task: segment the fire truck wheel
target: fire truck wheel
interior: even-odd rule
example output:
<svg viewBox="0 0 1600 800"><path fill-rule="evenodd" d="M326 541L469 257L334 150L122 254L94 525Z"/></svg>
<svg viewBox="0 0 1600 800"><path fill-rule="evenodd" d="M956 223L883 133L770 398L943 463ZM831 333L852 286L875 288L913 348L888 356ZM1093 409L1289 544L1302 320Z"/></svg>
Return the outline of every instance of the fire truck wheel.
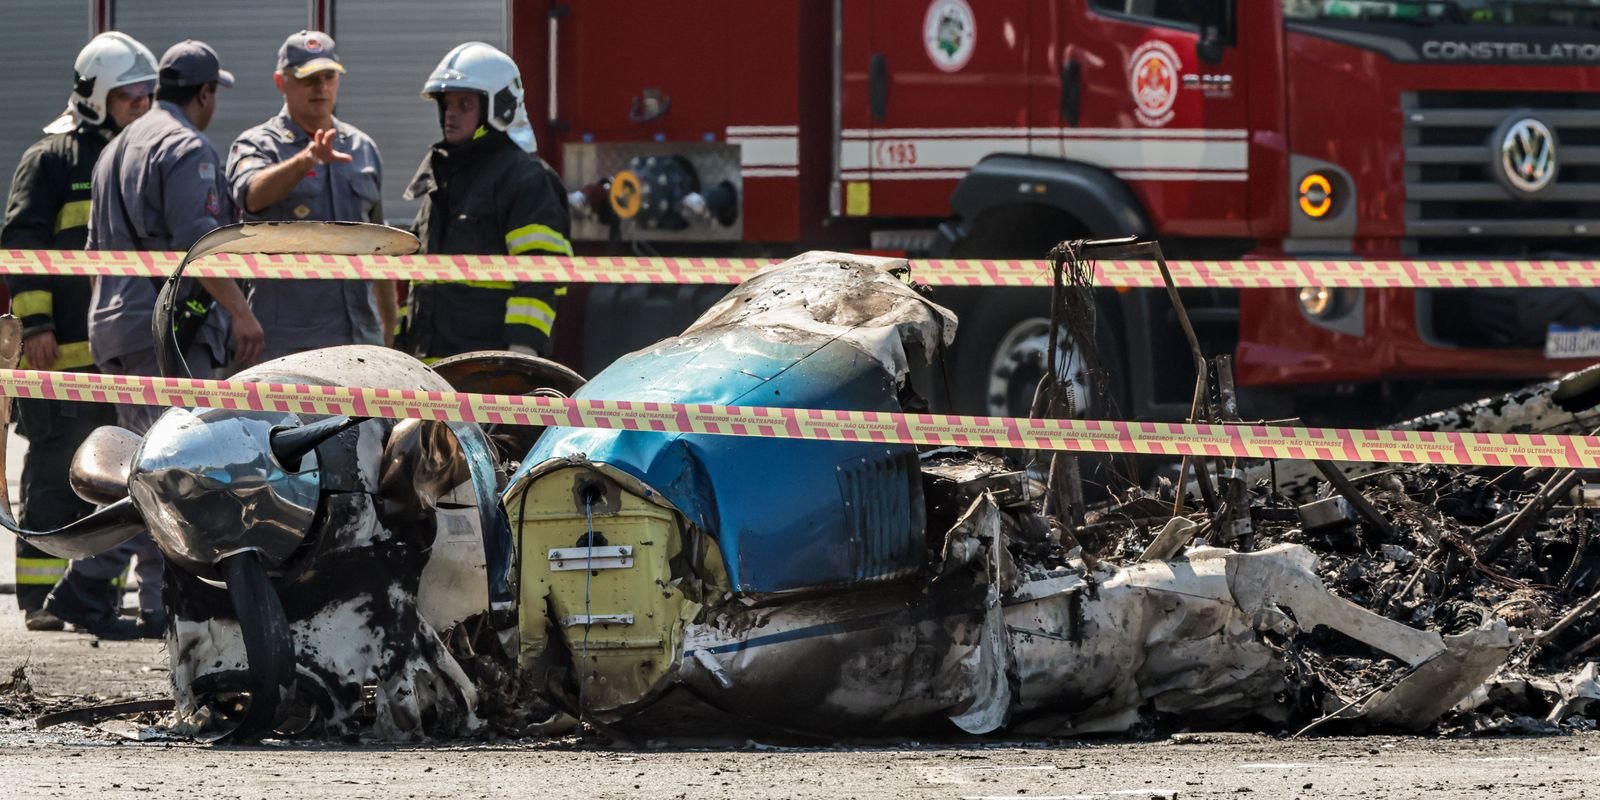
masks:
<svg viewBox="0 0 1600 800"><path fill-rule="evenodd" d="M1031 406L1036 387L1045 373L1049 344L1049 320L1042 317L1029 317L1018 322L1002 336L988 362L984 413L991 416L1024 416ZM1081 416L1089 390L1083 355L1076 343L1068 339L1066 331L1062 331L1056 367L1057 376L1069 387L1074 406L1074 416Z"/></svg>
<svg viewBox="0 0 1600 800"><path fill-rule="evenodd" d="M1033 395L1048 363L1049 319L1037 314L1042 305L1037 292L1025 290L984 290L965 311L946 369L955 413L994 416L1028 417ZM1096 337L1107 397L1100 403L1088 404L1087 370L1082 352L1068 341L1058 362L1059 374L1072 384L1077 418L1123 419L1130 415L1122 342L1114 332L1119 327L1115 311L1102 302L1099 306ZM1143 467L1128 456L1084 455L1079 461L1088 498L1105 499L1109 488L1137 485ZM1049 462L1038 454L1019 451L1006 451L1016 462L1033 470Z"/></svg>
<svg viewBox="0 0 1600 800"><path fill-rule="evenodd" d="M1038 314L1028 291L999 290L985 294L964 316L952 354L952 401L958 413L998 416L1026 417L1031 409L1034 393L1048 366L1049 318ZM1113 417L1124 403L1121 346L1103 309L1097 321L1096 343L1111 407L1091 403L1085 356L1064 330L1061 336L1062 347L1057 360L1057 374L1072 386L1076 416Z"/></svg>

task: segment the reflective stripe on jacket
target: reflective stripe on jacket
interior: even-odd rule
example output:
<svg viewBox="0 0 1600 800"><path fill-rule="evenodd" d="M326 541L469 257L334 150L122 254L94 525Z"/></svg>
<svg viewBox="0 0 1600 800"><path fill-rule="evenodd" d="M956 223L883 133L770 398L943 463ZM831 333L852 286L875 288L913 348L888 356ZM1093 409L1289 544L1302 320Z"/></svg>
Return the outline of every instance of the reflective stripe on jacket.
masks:
<svg viewBox="0 0 1600 800"><path fill-rule="evenodd" d="M85 125L74 131L46 136L24 151L11 184L3 226L0 230L0 248L82 250L86 245L91 206L91 183L94 164L112 135L105 127ZM4 278L12 297L12 313L22 320L25 336L46 331L54 332L59 352L55 364L33 365L24 356L20 367L64 370L81 369L95 364L89 354L87 326L93 279L86 277L51 275L11 275Z"/></svg>
<svg viewBox="0 0 1600 800"><path fill-rule="evenodd" d="M569 212L564 188L555 172L535 155L524 152L502 133L492 132L458 147L435 146L421 165L405 196L423 200L414 226L427 254L571 255ZM441 357L475 350L526 347L548 355L561 287L553 284L463 281L413 283L402 348L420 357Z"/></svg>

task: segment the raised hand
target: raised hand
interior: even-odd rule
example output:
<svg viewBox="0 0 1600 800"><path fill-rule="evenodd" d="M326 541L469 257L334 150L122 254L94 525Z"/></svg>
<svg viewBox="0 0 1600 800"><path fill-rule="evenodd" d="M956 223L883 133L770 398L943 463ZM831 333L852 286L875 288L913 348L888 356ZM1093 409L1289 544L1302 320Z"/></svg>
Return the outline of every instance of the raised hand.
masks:
<svg viewBox="0 0 1600 800"><path fill-rule="evenodd" d="M353 156L348 153L341 152L334 149L337 133L334 129L323 129L312 134L311 141L305 150L316 165L321 165L334 162L343 163L349 163L353 161Z"/></svg>

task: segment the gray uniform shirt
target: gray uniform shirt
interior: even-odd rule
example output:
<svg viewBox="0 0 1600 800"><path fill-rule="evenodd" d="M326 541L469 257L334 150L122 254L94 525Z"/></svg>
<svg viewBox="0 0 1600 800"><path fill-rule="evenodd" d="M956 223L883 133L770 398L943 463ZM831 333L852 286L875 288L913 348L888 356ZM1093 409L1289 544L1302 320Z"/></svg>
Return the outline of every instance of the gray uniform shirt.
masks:
<svg viewBox="0 0 1600 800"><path fill-rule="evenodd" d="M319 165L305 175L285 199L258 212L249 212L245 199L251 181L258 172L295 157L310 144L310 135L291 119L286 108L276 116L243 132L231 146L225 175L231 197L247 220L303 220L383 222L381 199L382 166L379 151L372 139L355 127L335 120L337 136L334 149L352 155L353 162ZM316 348L346 344L384 344L384 337L370 281L284 279L253 282L248 301L266 333L265 359Z"/></svg>
<svg viewBox="0 0 1600 800"><path fill-rule="evenodd" d="M88 250L185 251L207 232L233 221L234 212L222 182L222 170L217 152L177 105L162 100L114 139L97 161L92 180ZM89 323L91 353L99 364L134 353L153 350L152 319L158 289L147 277L100 277L94 288ZM226 363L227 314L218 307L211 312L196 341L209 349L217 364Z"/></svg>

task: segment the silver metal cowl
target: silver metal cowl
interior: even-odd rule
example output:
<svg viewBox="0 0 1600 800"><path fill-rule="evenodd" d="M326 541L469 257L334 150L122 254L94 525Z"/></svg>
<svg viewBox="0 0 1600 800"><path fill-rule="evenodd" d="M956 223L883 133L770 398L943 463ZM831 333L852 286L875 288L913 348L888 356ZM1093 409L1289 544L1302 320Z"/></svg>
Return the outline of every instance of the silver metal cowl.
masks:
<svg viewBox="0 0 1600 800"><path fill-rule="evenodd" d="M130 495L166 557L201 577L219 580L215 565L225 556L245 551L257 552L268 569L278 568L294 553L309 533L319 501L320 481L315 454L308 454L292 473L273 460L270 439L273 428L299 426L301 420L290 413L177 408L169 410L151 427L135 458L129 481Z"/></svg>

